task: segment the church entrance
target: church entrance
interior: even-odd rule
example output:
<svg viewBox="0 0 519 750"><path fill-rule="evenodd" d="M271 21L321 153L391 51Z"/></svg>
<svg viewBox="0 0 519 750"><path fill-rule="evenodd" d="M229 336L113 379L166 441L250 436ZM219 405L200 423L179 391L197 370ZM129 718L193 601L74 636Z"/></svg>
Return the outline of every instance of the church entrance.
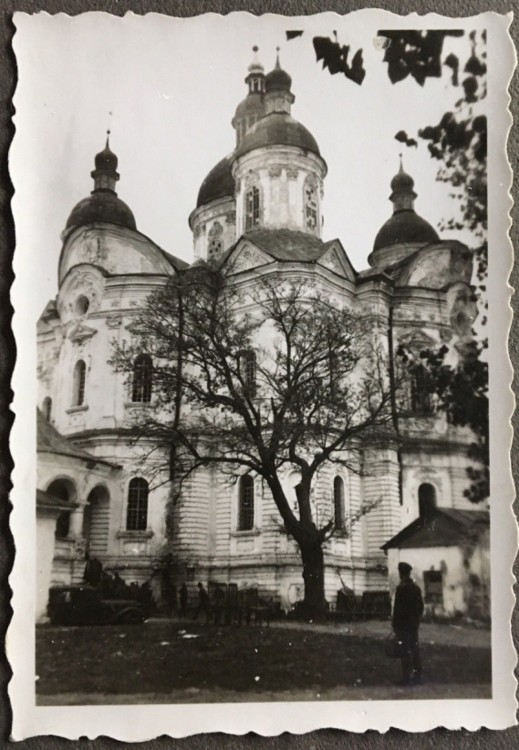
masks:
<svg viewBox="0 0 519 750"><path fill-rule="evenodd" d="M83 529L83 533L89 553L92 558L105 556L108 551L110 501L108 489L100 485L94 488L89 494L87 503L84 510Z"/></svg>

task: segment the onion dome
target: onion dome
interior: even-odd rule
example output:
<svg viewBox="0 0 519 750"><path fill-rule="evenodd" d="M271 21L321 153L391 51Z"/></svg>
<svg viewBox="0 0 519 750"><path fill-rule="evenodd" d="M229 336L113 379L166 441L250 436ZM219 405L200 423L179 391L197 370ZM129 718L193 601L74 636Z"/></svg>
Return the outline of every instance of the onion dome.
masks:
<svg viewBox="0 0 519 750"><path fill-rule="evenodd" d="M399 172L393 178L390 183L391 189L394 193L409 191L412 191L414 187L414 181L412 177L403 170L403 166L401 162L401 166Z"/></svg>
<svg viewBox="0 0 519 750"><path fill-rule="evenodd" d="M389 199L393 202L393 215L382 227L376 236L373 250L376 251L393 245L404 244L420 245L438 241L439 237L435 229L424 219L414 211L414 201L416 197L413 178L404 171L402 161L400 159L400 169L391 182L392 192Z"/></svg>
<svg viewBox="0 0 519 750"><path fill-rule="evenodd" d="M95 156L95 169L90 173L94 180L94 189L90 196L80 201L73 209L66 222L66 230L96 222L102 222L109 223L135 230L136 224L134 216L131 210L117 195L115 188L116 182L120 179L117 170L118 160L116 155L111 150L109 146L109 139L107 138L105 148Z"/></svg>
<svg viewBox="0 0 519 750"><path fill-rule="evenodd" d="M281 68L279 58L279 48L277 48L277 55L275 67L272 71L268 73L265 79L265 88L266 92L277 90L290 91L291 89L292 80L289 74Z"/></svg>
<svg viewBox="0 0 519 750"><path fill-rule="evenodd" d="M373 249L376 251L382 248L397 244L426 244L439 241L439 236L434 228L424 219L411 209L397 212L384 224L377 234L375 240Z"/></svg>
<svg viewBox="0 0 519 750"><path fill-rule="evenodd" d="M225 157L210 171L202 183L198 195L197 204L197 208L219 198L232 197L234 194L235 185L231 170L231 157Z"/></svg>
<svg viewBox="0 0 519 750"><path fill-rule="evenodd" d="M283 112L273 112L262 119L243 137L235 152L234 156L239 157L255 149L270 146L280 145L285 146L295 146L320 156L319 148L315 139L309 130L287 113Z"/></svg>
<svg viewBox="0 0 519 750"><path fill-rule="evenodd" d="M109 146L109 138L107 137L105 148L95 156L95 170L104 170L116 172L118 164L118 158L111 150Z"/></svg>

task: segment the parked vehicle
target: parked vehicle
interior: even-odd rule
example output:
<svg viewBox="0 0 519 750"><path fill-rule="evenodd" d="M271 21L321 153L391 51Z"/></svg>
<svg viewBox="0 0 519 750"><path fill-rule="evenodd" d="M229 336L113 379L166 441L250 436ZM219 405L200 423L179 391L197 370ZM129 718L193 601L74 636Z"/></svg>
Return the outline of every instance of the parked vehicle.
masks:
<svg viewBox="0 0 519 750"><path fill-rule="evenodd" d="M142 604L134 600L120 599L103 599L100 591L92 586L78 584L74 585L53 586L49 592L48 615L52 624L67 625L122 624L138 624L144 622L148 616L148 611Z"/></svg>

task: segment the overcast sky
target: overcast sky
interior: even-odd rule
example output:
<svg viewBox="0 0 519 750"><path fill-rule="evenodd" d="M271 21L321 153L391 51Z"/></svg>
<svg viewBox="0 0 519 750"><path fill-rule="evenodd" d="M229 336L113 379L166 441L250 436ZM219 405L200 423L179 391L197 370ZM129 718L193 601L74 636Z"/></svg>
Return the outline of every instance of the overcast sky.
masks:
<svg viewBox="0 0 519 750"><path fill-rule="evenodd" d="M393 138L401 128L413 135L424 125L435 124L460 96L446 75L420 88L412 79L391 85L375 37L382 20L371 12L340 17L330 13L296 20L277 16L254 17L248 14L212 15L180 20L159 15L115 17L99 12L77 16L17 15L15 43L19 73L15 115L16 135L11 155L14 162L15 202L24 218L16 224L18 262L27 260L32 269L40 311L56 292L60 234L74 205L91 192L94 154L103 148L106 129L111 128L111 146L119 159L118 194L133 210L139 230L170 252L189 261L192 257L192 237L187 223L202 180L217 161L234 149L235 135L231 122L236 106L247 93L244 79L256 44L266 73L274 66L276 46L281 46L281 66L292 75L295 98L291 113L312 132L329 167L325 182L323 239L340 238L356 270L364 269L377 231L391 213L389 181L398 169L398 155L403 149L405 169L415 178L416 210L436 227L455 210L445 185L435 181L438 164L429 157L425 144L407 150ZM340 75L332 76L315 62L312 35L330 36L335 29L341 42L363 50L367 75L361 87ZM445 52L462 50L467 41L452 39L445 46ZM302 37L286 42L286 29L307 29ZM397 28L406 25L388 13L383 26Z"/></svg>

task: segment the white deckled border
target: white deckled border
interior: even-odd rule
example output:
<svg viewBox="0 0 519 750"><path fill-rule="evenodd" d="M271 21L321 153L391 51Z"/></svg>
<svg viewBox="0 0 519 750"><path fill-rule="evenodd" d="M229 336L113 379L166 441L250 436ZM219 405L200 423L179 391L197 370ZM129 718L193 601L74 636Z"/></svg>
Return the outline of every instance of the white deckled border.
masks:
<svg viewBox="0 0 519 750"><path fill-rule="evenodd" d="M282 732L305 733L325 726L360 732L370 729L385 731L393 726L414 733L442 726L452 729L504 728L516 722L515 680L513 674L516 656L511 637L510 618L514 603L512 567L517 545L517 529L512 507L514 492L509 458L512 436L511 419L514 403L511 390L512 368L507 352L507 338L511 323L510 288L507 283L512 264L512 247L509 239L512 173L504 149L512 121L507 90L515 63L514 49L507 31L512 17L488 13L468 19L413 14L403 17L380 10L357 11L350 16L361 16L375 31L380 28L486 28L488 32L488 112L496 114L489 129L489 291L491 496L492 610L493 699L413 701L411 706L404 701L360 701L356 702L227 704L42 707L35 706L34 617L35 561L36 552L34 499L36 483L35 395L36 349L28 274L19 254L15 254L12 299L15 312L13 323L18 350L13 380L15 421L11 441L14 460L11 525L16 545L16 557L10 581L14 614L7 637L7 650L14 676L8 688L14 714L13 735L16 740L40 734L52 734L68 737L108 735L123 741L141 741L164 734L181 737L196 733L221 731L238 735L253 731L261 735L276 735ZM16 12L14 48L19 61L26 53L24 30L31 22L30 16ZM11 176L16 189L24 158L15 135L10 154ZM228 23L249 24L252 40L259 19L245 12L228 15ZM16 227L30 215L15 192L12 204ZM193 19L177 19L178 24L204 26L221 17L211 14ZM333 13L325 13L318 19L332 30L345 19ZM16 110L15 123L24 116L20 93L25 81L21 77L14 100ZM291 17L292 28L311 29L314 17ZM135 23L136 15L129 14L117 23ZM160 24L162 17L154 13L144 19ZM281 28L287 28L286 18L278 16Z"/></svg>

